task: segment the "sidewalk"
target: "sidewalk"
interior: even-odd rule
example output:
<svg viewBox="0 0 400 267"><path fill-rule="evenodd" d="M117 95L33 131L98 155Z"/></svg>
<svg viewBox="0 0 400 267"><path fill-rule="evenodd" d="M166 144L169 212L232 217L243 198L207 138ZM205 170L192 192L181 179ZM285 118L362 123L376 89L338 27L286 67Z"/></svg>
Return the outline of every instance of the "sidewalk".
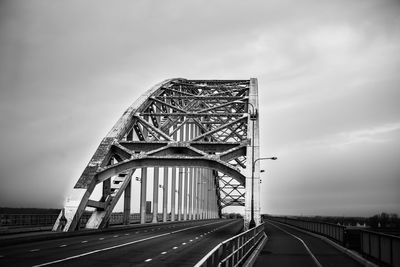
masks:
<svg viewBox="0 0 400 267"><path fill-rule="evenodd" d="M362 266L361 264L320 239L284 226L267 222L265 224L265 231L268 237L268 241L262 249L253 266L278 266L282 267L301 266L349 266L351 267ZM308 252L303 243L288 233L287 232L291 233L304 241L311 252Z"/></svg>

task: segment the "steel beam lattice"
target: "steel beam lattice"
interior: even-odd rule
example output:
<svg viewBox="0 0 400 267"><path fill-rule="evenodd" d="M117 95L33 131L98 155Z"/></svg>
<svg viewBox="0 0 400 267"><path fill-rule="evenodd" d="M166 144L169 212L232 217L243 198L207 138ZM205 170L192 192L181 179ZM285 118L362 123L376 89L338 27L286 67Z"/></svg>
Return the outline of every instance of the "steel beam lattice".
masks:
<svg viewBox="0 0 400 267"><path fill-rule="evenodd" d="M170 79L156 85L141 96L129 107L102 141L78 180L52 230L73 231L77 229L83 213L91 207L92 212L85 228L102 228L107 226L112 212L119 199L124 195L124 224L129 223L132 180L132 175L140 170L141 182L141 223L145 223L146 181L149 179L147 169L151 169L154 175L153 208L157 213L159 176L164 178L163 197L163 221L167 221L167 192L171 192L171 220L188 220L200 218L213 218L221 216L221 208L234 205L246 206L245 223L249 220L250 201L246 201L252 191L245 186L250 184L252 157L257 158L259 149L258 117L255 124L250 121L251 110L249 103L253 108L258 108L257 80L253 78L248 80L202 80ZM259 188L254 188L255 200L255 217L259 219ZM102 197L97 200L92 199L95 186L102 186ZM178 193L178 213L176 218L176 209L175 189ZM168 179L172 179L172 188L168 188ZM156 213L151 222L158 222ZM260 179L257 174L254 179Z"/></svg>

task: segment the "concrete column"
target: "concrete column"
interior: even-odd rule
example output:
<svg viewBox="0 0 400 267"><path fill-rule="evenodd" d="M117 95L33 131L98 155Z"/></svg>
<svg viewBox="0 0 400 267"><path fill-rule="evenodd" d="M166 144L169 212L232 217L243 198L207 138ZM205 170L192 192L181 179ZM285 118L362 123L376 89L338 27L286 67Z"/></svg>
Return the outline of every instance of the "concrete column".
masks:
<svg viewBox="0 0 400 267"><path fill-rule="evenodd" d="M188 190L189 188L188 193L188 220L192 220L193 218L193 168L189 168L188 179L189 181Z"/></svg>
<svg viewBox="0 0 400 267"><path fill-rule="evenodd" d="M246 179L245 206L245 212L244 225L245 229L248 229L248 226L251 219L251 209L252 187L252 162L260 157L259 154L259 117L255 121L251 120L249 115L248 122L248 128L247 135L251 142L247 145L246 158L246 167L245 171ZM260 195L259 186L260 175L259 168L259 161L255 164L254 175L254 220L257 226L260 224L260 202L259 193ZM258 86L257 79L251 77L250 81L249 94L249 102L253 105L256 110L258 110ZM249 113L254 112L250 104L248 110Z"/></svg>
<svg viewBox="0 0 400 267"><path fill-rule="evenodd" d="M166 222L167 220L168 214L168 210L167 206L168 202L168 167L165 167L164 169L163 192L163 222Z"/></svg>
<svg viewBox="0 0 400 267"><path fill-rule="evenodd" d="M158 167L154 167L154 171L153 188L153 217L152 221L153 223L157 223L158 221L158 217L157 219L158 213L158 198L159 174L159 169Z"/></svg>
<svg viewBox="0 0 400 267"><path fill-rule="evenodd" d="M175 210L176 196L176 168L173 167L172 170L172 175L171 180L172 178L171 191L171 221L175 221L175 214L176 208Z"/></svg>
<svg viewBox="0 0 400 267"><path fill-rule="evenodd" d="M140 201L140 223L142 224L146 223L146 196L147 178L147 168L142 168L141 171L141 177L140 184L141 182Z"/></svg>
<svg viewBox="0 0 400 267"><path fill-rule="evenodd" d="M197 207L198 199L198 193L197 195L198 189L198 178L197 180L198 175L197 174L198 168L193 168L193 219L196 220L197 218L198 211Z"/></svg>
<svg viewBox="0 0 400 267"><path fill-rule="evenodd" d="M179 177L178 184L178 220L179 222L182 218L182 184L183 168L179 168L179 172L178 177Z"/></svg>
<svg viewBox="0 0 400 267"><path fill-rule="evenodd" d="M175 209L176 203L176 176L177 168L173 167L172 170L172 175L171 180L172 178L171 185L171 221L175 221L176 207ZM177 134L176 131L173 135L173 139L177 141ZM175 127L174 125L173 130L175 130L176 126Z"/></svg>
<svg viewBox="0 0 400 267"><path fill-rule="evenodd" d="M189 208L189 220L193 220L193 208L194 186L192 185L196 184L194 182L194 168L189 168ZM192 122L190 125L190 138L191 140L194 136L194 125Z"/></svg>
<svg viewBox="0 0 400 267"><path fill-rule="evenodd" d="M128 225L130 222L131 204L131 185L132 181L129 181L124 191L124 208L123 223L124 225Z"/></svg>

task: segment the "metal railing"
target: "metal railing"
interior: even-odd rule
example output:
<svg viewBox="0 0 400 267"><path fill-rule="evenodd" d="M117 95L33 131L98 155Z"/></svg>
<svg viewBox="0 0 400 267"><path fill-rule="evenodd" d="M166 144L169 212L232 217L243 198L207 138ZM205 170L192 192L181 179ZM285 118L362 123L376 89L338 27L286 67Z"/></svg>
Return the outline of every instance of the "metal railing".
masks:
<svg viewBox="0 0 400 267"><path fill-rule="evenodd" d="M360 230L361 240L361 253L365 256L369 257L380 262L396 267L400 267L400 237L364 230Z"/></svg>
<svg viewBox="0 0 400 267"><path fill-rule="evenodd" d="M48 226L53 225L58 216L58 214L0 214L0 226L4 226L8 227L13 226L19 227L19 226L23 227L24 226Z"/></svg>
<svg viewBox="0 0 400 267"><path fill-rule="evenodd" d="M205 266L209 267L214 266L237 266L243 263L244 261L264 237L264 224L262 224L246 231L229 239L224 241L218 245L212 250L195 265L195 267Z"/></svg>
<svg viewBox="0 0 400 267"><path fill-rule="evenodd" d="M345 241L345 231L346 227L339 225L329 223L312 221L305 220L301 219L285 217L268 217L268 219L284 223L295 226L302 229L322 235L327 237L343 245Z"/></svg>

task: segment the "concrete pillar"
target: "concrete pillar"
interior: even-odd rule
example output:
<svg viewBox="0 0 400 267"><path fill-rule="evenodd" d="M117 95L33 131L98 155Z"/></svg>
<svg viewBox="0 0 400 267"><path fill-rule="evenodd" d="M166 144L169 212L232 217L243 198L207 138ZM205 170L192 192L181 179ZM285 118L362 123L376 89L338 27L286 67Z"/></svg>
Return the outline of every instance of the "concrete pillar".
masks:
<svg viewBox="0 0 400 267"><path fill-rule="evenodd" d="M157 219L158 213L158 198L159 174L159 169L158 167L154 167L154 171L153 188L153 217L152 221L153 223L157 223L158 221L158 217Z"/></svg>
<svg viewBox="0 0 400 267"><path fill-rule="evenodd" d="M188 220L192 220L193 218L193 168L189 168L188 178L189 182L188 189Z"/></svg>
<svg viewBox="0 0 400 267"><path fill-rule="evenodd" d="M251 120L249 115L248 122L248 129L247 134L251 141L247 146L246 159L246 167L245 171L246 177L245 208L245 212L244 225L245 229L248 229L248 226L251 219L251 211L252 185L252 162L260 157L259 154L259 117L255 120ZM254 218L256 225L260 224L260 200L259 196L260 192L259 187L260 174L259 169L259 161L255 164L254 175ZM249 102L253 105L256 110L258 110L258 86L256 78L250 78L249 97ZM249 114L253 112L253 108L249 105L248 110Z"/></svg>
<svg viewBox="0 0 400 267"><path fill-rule="evenodd" d="M178 178L179 176L178 185L178 221L181 221L182 217L182 184L183 168L179 168L179 173Z"/></svg>
<svg viewBox="0 0 400 267"><path fill-rule="evenodd" d="M168 202L168 167L165 167L164 169L163 192L163 222L166 222L167 220L168 214L168 210L167 206Z"/></svg>
<svg viewBox="0 0 400 267"><path fill-rule="evenodd" d="M176 208L175 210L176 198L176 168L173 167L172 170L172 175L171 180L172 178L171 187L171 221L175 221L175 214Z"/></svg>
<svg viewBox="0 0 400 267"><path fill-rule="evenodd" d="M124 191L124 208L123 219L123 223L124 225L128 225L130 222L131 204L131 185L132 181L129 181Z"/></svg>
<svg viewBox="0 0 400 267"><path fill-rule="evenodd" d="M140 184L141 182L140 199L140 223L142 224L146 223L146 197L147 179L147 168L142 168L141 171L141 177Z"/></svg>
<svg viewBox="0 0 400 267"><path fill-rule="evenodd" d="M192 185L196 184L194 182L194 168L189 168L189 196L188 194L189 202L189 220L193 220L193 206L194 186ZM194 125L192 122L190 125L190 138L191 140L194 136Z"/></svg>

